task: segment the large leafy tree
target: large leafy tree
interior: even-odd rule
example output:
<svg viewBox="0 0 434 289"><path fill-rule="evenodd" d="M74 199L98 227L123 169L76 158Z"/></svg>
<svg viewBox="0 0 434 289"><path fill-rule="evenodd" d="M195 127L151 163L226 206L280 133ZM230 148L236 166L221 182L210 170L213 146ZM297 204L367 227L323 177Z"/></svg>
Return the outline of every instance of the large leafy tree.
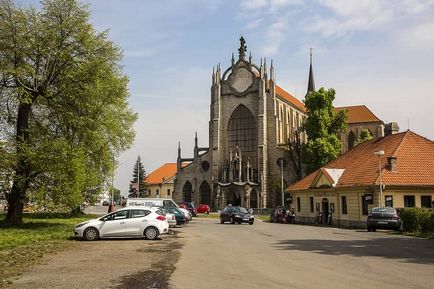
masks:
<svg viewBox="0 0 434 289"><path fill-rule="evenodd" d="M133 171L133 176L132 174L133 179L130 181L129 196L130 197L143 197L147 196L146 183L145 181L146 177L146 172L142 163L141 159L139 155L134 166Z"/></svg>
<svg viewBox="0 0 434 289"><path fill-rule="evenodd" d="M7 221L21 224L23 205L30 193L46 202L59 203L71 208L82 202L85 195L99 192L98 188L112 170L114 165L113 156L130 146L134 138L133 124L137 116L128 107L127 79L120 67L121 56L120 49L109 40L107 32L97 32L89 22L90 13L88 7L74 0L41 0L41 10L16 6L11 0L0 0L0 138L7 143L5 147L13 162L5 171L13 171L13 177L10 188L6 195L9 206Z"/></svg>
<svg viewBox="0 0 434 289"><path fill-rule="evenodd" d="M333 105L335 97L335 90L331 89L327 90L321 87L318 91L309 92L306 96L304 101L307 112L307 117L302 127L306 132L308 138L307 142L303 147L304 162L307 164L307 173L311 173L322 166L335 159L340 155L341 149L340 134L347 130L346 122L347 116L346 111L335 112Z"/></svg>

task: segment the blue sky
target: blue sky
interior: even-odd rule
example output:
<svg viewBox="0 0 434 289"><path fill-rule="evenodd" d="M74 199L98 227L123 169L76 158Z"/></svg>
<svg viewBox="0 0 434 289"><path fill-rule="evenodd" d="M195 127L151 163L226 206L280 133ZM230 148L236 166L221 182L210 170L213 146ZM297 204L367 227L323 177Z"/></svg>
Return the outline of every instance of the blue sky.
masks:
<svg viewBox="0 0 434 289"><path fill-rule="evenodd" d="M208 146L208 130L211 76L213 66L221 63L223 70L229 65L232 52L237 53L240 35L244 36L257 64L263 56L273 60L278 84L301 100L306 92L310 47L314 48L314 72L317 87L334 88L337 92L335 106L344 106L365 104L384 122L397 121L402 130L410 129L424 136L434 140L434 33L434 0L318 0L314 1L292 0L256 0L242 1L220 0L148 0L88 0L92 14L91 21L98 30L110 29L110 39L124 50L124 70L130 81L130 104L139 114L139 119L135 125L136 141L132 148L118 157L119 165L116 171L115 184L124 194L127 190L136 156L140 154L146 170L150 172L164 163L176 161L178 140L181 142L184 157L192 156L194 132L198 132L200 146ZM37 3L37 1L27 0L20 3Z"/></svg>

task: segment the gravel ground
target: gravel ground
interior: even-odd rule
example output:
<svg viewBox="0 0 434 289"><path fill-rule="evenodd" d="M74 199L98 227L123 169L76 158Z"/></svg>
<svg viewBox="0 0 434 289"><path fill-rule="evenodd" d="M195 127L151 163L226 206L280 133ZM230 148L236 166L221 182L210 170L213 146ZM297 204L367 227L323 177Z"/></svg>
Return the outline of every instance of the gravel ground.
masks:
<svg viewBox="0 0 434 289"><path fill-rule="evenodd" d="M176 231L174 235L163 235L160 240L152 241L141 239L124 239L102 240L94 242L79 241L79 245L45 258L37 265L26 270L22 275L11 279L13 283L6 288L63 288L87 288L91 289L98 288L133 289L137 288L154 289L171 289L168 281L170 276L175 269L175 265L180 255L179 250L183 245L182 237Z"/></svg>

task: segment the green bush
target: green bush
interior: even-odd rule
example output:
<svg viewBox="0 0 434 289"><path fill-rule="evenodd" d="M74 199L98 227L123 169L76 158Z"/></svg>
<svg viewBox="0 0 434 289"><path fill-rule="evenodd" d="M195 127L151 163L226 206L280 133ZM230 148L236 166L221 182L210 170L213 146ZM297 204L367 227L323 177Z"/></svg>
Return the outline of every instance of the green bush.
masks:
<svg viewBox="0 0 434 289"><path fill-rule="evenodd" d="M403 227L404 231L414 233L414 232L419 233L430 233L434 232L434 210L430 209L422 208L401 208L397 210L403 222Z"/></svg>

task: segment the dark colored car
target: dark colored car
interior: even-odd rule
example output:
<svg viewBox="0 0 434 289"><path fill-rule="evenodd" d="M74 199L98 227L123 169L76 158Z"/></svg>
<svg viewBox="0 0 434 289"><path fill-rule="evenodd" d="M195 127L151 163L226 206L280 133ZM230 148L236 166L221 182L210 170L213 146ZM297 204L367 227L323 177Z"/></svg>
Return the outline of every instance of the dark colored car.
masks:
<svg viewBox="0 0 434 289"><path fill-rule="evenodd" d="M169 207L165 206L167 207L162 207L166 210L171 213L175 215L176 221L177 222L176 225L181 225L186 223L186 221L184 213L177 208L173 207Z"/></svg>
<svg viewBox="0 0 434 289"><path fill-rule="evenodd" d="M186 209L190 212L193 217L196 217L197 215L197 210L194 205L193 203L187 202L181 202L177 205L181 205L181 204L186 206Z"/></svg>
<svg viewBox="0 0 434 289"><path fill-rule="evenodd" d="M248 223L253 226L254 221L254 217L243 207L233 206L229 206L225 208L224 208L220 214L220 223L222 224L229 221L232 225L236 222L239 224L244 223Z"/></svg>
<svg viewBox="0 0 434 289"><path fill-rule="evenodd" d="M401 227L402 221L397 212L395 208L389 207L378 207L372 209L368 216L367 221L367 231L376 231L376 229L392 229L398 231L402 228Z"/></svg>
<svg viewBox="0 0 434 289"><path fill-rule="evenodd" d="M196 209L197 209L197 213L202 213L209 214L210 212L210 207L206 204L199 204Z"/></svg>
<svg viewBox="0 0 434 289"><path fill-rule="evenodd" d="M105 206L109 206L109 202L107 201L103 201L102 205Z"/></svg>

